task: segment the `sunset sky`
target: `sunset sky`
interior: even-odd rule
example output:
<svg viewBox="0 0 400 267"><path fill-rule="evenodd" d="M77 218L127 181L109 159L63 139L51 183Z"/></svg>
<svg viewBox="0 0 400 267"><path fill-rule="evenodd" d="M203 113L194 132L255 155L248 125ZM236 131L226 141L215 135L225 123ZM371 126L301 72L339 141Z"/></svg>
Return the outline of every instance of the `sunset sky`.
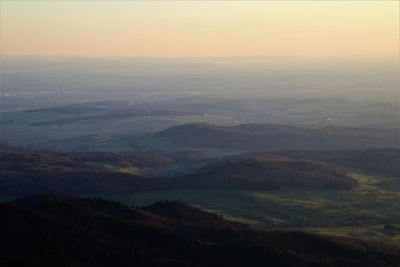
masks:
<svg viewBox="0 0 400 267"><path fill-rule="evenodd" d="M399 1L329 1L229 2L179 2L158 1L154 2L114 1L7 1L1 0L1 53L16 55L100 56L137 57L190 57L280 55L309 56L395 56L399 54Z"/></svg>

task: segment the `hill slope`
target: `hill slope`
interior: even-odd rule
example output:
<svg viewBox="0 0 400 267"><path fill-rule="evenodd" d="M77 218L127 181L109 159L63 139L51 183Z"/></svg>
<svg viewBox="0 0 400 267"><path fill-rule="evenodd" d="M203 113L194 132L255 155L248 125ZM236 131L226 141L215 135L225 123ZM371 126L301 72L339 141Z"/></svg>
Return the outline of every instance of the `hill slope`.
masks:
<svg viewBox="0 0 400 267"><path fill-rule="evenodd" d="M169 177L168 179L149 176L142 169L150 167L157 168L170 164L168 158L158 155L130 156L121 156L108 153L80 153L76 154L41 152L21 152L17 153L10 153L0 156L0 194L7 195L23 195L32 193L49 192L73 194L93 194L104 193L119 194L150 190L184 188L211 188L266 189L274 189L284 186L298 186L306 188L343 189L353 189L357 184L339 167L321 162L308 160L293 160L286 158L249 157L245 158L219 160L202 168L192 175ZM101 167L96 164L116 164L116 168Z"/></svg>
<svg viewBox="0 0 400 267"><path fill-rule="evenodd" d="M299 159L309 159L327 162L349 168L357 169L366 173L377 175L386 176L400 177L400 149L370 149L336 150L273 150L257 151L243 154L242 157L278 156Z"/></svg>
<svg viewBox="0 0 400 267"><path fill-rule="evenodd" d="M282 186L291 186L309 188L338 189L351 189L356 186L356 182L350 177L346 175L345 171L336 166L317 161L309 160L295 160L287 158L267 157L248 157L250 158L227 159L218 161L202 168L193 175L182 178L175 178L185 185L195 188L200 187L233 188L246 189L263 189L278 188Z"/></svg>
<svg viewBox="0 0 400 267"><path fill-rule="evenodd" d="M368 242L346 239L334 239L298 232L267 231L253 230L244 225L223 220L217 216L177 202L166 202L143 208L129 208L118 203L99 199L81 198L73 198L51 195L35 195L12 202L0 204L0 236L0 264L6 266L121 266L298 266L399 266L400 261L398 248ZM203 218L199 221L182 220L175 215L180 214L185 217Z"/></svg>
<svg viewBox="0 0 400 267"><path fill-rule="evenodd" d="M78 194L101 193L117 193L137 191L146 186L152 182L148 177L141 174L123 173L88 165L68 154L59 153L37 152L25 152L21 153L12 153L6 154L0 157L0 194L11 195L21 195L40 192L53 192Z"/></svg>
<svg viewBox="0 0 400 267"><path fill-rule="evenodd" d="M336 149L341 148L368 147L400 147L398 136L400 132L396 129L364 128L328 127L318 128L306 128L283 125L271 124L245 124L233 126L223 126L208 124L185 124L168 128L155 134L156 137L169 140L174 143L191 147L210 147L236 149L282 148L332 148Z"/></svg>

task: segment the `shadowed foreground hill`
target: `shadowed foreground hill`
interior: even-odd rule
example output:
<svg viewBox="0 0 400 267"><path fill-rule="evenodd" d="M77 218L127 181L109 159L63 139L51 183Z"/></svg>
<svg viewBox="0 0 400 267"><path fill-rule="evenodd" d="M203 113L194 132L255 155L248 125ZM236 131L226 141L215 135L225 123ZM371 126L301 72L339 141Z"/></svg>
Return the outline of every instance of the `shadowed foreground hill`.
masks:
<svg viewBox="0 0 400 267"><path fill-rule="evenodd" d="M244 189L261 189L278 188L282 186L287 186L308 188L331 189L353 189L357 184L352 178L348 176L344 170L337 166L317 161L309 160L296 160L287 158L267 157L248 157L250 158L227 159L218 161L202 168L193 175L184 178L181 182L193 187L239 188Z"/></svg>
<svg viewBox="0 0 400 267"><path fill-rule="evenodd" d="M398 248L358 240L330 238L300 232L272 231L254 230L245 225L227 221L217 216L178 202L161 202L142 208L129 208L118 203L99 199L83 198L74 198L52 195L34 195L11 202L0 204L0 265L9 267L18 266L99 266L277 266L400 266L400 252Z"/></svg>
<svg viewBox="0 0 400 267"><path fill-rule="evenodd" d="M336 149L341 148L345 149L359 147L383 147L398 148L400 145L398 137L400 133L398 129L370 128L327 127L317 128L307 128L273 124L245 124L233 126L224 126L209 124L185 124L168 128L155 134L156 137L169 140L177 144L192 147L209 147L233 149L285 148L329 148Z"/></svg>

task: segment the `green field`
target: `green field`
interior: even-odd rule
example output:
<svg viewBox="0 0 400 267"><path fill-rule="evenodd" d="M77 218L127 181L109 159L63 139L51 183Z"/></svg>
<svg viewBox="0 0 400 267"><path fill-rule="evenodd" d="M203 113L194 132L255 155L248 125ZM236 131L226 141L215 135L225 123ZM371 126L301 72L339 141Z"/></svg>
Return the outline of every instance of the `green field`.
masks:
<svg viewBox="0 0 400 267"><path fill-rule="evenodd" d="M179 200L221 214L228 218L245 222L257 227L284 228L292 228L332 235L347 235L383 241L400 245L400 192L391 189L383 179L351 173L352 177L357 180L359 185L357 189L349 191L319 190L310 191L291 188L284 188L274 191L218 190L176 190L144 192L121 196L102 195L102 197L112 198L133 206L141 206L162 200ZM388 230L383 228L388 224L394 229Z"/></svg>

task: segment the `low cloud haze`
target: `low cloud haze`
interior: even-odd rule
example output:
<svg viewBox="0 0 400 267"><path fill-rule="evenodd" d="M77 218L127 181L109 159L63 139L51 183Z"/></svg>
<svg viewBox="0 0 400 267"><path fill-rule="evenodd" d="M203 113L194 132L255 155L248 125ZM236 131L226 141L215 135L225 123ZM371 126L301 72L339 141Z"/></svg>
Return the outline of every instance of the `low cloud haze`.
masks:
<svg viewBox="0 0 400 267"><path fill-rule="evenodd" d="M393 58L356 58L340 59L336 58L314 59L288 56L274 57L248 57L153 59L135 58L64 58L42 57L3 56L1 60L2 68L1 83L2 111L24 108L23 104L17 103L21 100L31 98L48 106L59 104L51 101L73 103L92 100L127 99L134 101L142 101L178 98L190 96L254 99L261 98L322 98L329 97L340 98L356 101L396 102L399 95L398 63Z"/></svg>

